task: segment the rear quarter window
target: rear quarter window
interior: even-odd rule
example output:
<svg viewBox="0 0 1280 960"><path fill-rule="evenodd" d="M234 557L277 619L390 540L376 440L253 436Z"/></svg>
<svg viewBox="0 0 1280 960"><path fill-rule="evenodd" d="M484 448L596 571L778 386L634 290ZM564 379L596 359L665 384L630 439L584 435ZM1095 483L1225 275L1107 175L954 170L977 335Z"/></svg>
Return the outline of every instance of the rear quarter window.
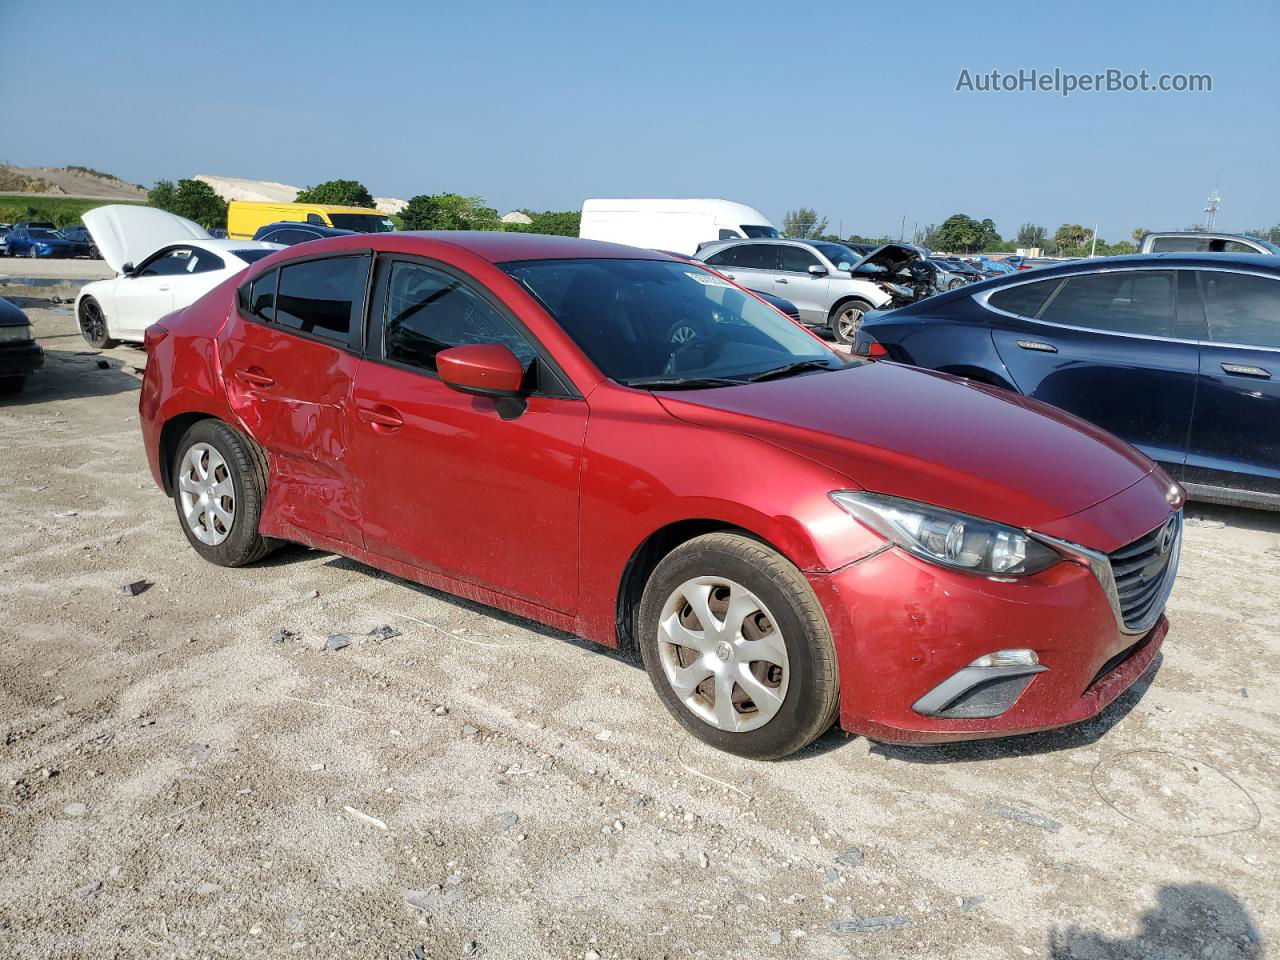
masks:
<svg viewBox="0 0 1280 960"><path fill-rule="evenodd" d="M358 331L363 310L370 260L368 256L328 258L281 266L276 303L275 319L277 323L308 334L345 345L352 343L354 331Z"/></svg>
<svg viewBox="0 0 1280 960"><path fill-rule="evenodd" d="M1061 282L1060 278L1031 283L1019 284L1003 289L997 290L988 296L988 303L997 309L1024 317L1035 318L1049 297Z"/></svg>

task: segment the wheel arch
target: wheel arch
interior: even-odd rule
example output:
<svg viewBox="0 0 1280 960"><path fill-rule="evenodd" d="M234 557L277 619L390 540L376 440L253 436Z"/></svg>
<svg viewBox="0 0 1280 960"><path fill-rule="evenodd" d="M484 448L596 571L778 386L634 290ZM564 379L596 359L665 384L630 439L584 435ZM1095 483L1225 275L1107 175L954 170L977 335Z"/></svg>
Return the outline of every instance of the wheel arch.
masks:
<svg viewBox="0 0 1280 960"><path fill-rule="evenodd" d="M841 296L833 303L828 313L828 323L833 322L839 311L852 302L856 302L865 304L868 311L873 311L878 309L872 301L865 296L857 293L850 293Z"/></svg>
<svg viewBox="0 0 1280 960"><path fill-rule="evenodd" d="M669 523L653 531L635 548L624 567L617 591L615 614L615 626L618 649L635 648L635 620L645 586L654 570L662 559L684 543L709 533L735 533L754 540L786 557L786 553L766 538L746 528L723 520L708 518L688 518Z"/></svg>
<svg viewBox="0 0 1280 960"><path fill-rule="evenodd" d="M177 452L177 445L184 434L197 422L208 419L223 421L221 417L202 411L192 411L179 414L167 420L162 427L159 440L159 461L162 482L165 495L173 496L172 482L173 465Z"/></svg>

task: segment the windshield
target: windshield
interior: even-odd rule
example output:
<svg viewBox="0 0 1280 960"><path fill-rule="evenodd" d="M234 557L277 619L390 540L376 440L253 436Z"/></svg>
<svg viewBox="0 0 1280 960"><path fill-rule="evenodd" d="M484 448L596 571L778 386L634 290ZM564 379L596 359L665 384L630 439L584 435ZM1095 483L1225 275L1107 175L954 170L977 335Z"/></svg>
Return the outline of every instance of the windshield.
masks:
<svg viewBox="0 0 1280 960"><path fill-rule="evenodd" d="M772 309L715 274L686 263L624 259L530 261L504 264L502 268L541 302L558 323L605 375L627 385L671 388L728 385L714 381L740 382L800 362L835 369L849 362Z"/></svg>
<svg viewBox="0 0 1280 960"><path fill-rule="evenodd" d="M394 222L389 218L379 213L362 214L340 213L330 213L329 217L334 227L365 233L393 232L395 228Z"/></svg>
<svg viewBox="0 0 1280 960"><path fill-rule="evenodd" d="M250 264L262 259L276 252L274 249L240 249L231 251L232 255L245 262Z"/></svg>
<svg viewBox="0 0 1280 960"><path fill-rule="evenodd" d="M763 225L740 225L740 228L746 237L754 239L759 238L779 238L780 235L777 229L771 226Z"/></svg>
<svg viewBox="0 0 1280 960"><path fill-rule="evenodd" d="M848 269L862 257L845 245L831 242L814 242L810 244L817 249L840 269Z"/></svg>

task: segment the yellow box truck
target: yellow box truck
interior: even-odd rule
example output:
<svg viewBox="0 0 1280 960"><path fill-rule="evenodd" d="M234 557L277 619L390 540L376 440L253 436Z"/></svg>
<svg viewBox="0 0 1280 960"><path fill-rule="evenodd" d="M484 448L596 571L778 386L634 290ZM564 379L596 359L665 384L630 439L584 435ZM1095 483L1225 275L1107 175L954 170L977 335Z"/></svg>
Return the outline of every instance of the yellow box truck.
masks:
<svg viewBox="0 0 1280 960"><path fill-rule="evenodd" d="M395 229L394 222L386 215L374 209L346 206L304 203L279 203L231 201L228 206L227 233L231 239L252 239L259 227L278 222L293 222L308 223L366 233L389 232Z"/></svg>

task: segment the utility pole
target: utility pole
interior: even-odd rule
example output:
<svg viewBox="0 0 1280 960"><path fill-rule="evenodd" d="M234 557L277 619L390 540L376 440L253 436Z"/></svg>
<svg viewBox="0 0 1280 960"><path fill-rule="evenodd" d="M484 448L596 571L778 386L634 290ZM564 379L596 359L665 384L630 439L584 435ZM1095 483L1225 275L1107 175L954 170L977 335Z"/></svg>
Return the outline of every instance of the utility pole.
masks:
<svg viewBox="0 0 1280 960"><path fill-rule="evenodd" d="M1098 230L1100 226L1100 221L1096 221L1092 239L1090 257L1095 256L1096 250L1096 245Z"/></svg>
<svg viewBox="0 0 1280 960"><path fill-rule="evenodd" d="M904 241L905 237L905 213L902 218L900 230L900 242Z"/></svg>
<svg viewBox="0 0 1280 960"><path fill-rule="evenodd" d="M1207 232L1213 231L1215 223L1216 214L1220 204L1220 197L1216 185L1208 199L1207 204L1203 211L1206 215L1205 224L1205 228Z"/></svg>

